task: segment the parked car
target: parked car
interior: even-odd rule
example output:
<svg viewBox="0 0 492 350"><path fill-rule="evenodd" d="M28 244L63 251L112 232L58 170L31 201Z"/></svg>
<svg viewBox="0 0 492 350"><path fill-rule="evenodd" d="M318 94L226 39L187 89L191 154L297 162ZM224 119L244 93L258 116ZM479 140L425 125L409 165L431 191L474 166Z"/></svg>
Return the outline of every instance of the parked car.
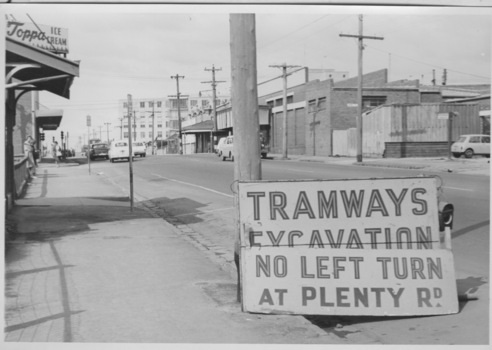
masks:
<svg viewBox="0 0 492 350"><path fill-rule="evenodd" d="M457 141L453 143L451 147L451 151L454 157L459 157L463 155L467 158L471 158L475 155L483 155L490 158L490 135L474 134L469 134L467 135L461 135Z"/></svg>
<svg viewBox="0 0 492 350"><path fill-rule="evenodd" d="M129 143L127 140L115 140L117 141L112 141L110 147L108 154L110 162L112 163L116 160L122 159L126 159L128 161L130 160Z"/></svg>
<svg viewBox="0 0 492 350"><path fill-rule="evenodd" d="M231 136L226 137L222 144L219 145L219 158L220 156L224 162L227 158L230 158L233 162L234 160L234 148L233 146L234 138L231 134ZM269 145L265 143L264 142L261 136L260 138L260 145L261 147L260 149L261 157L265 159L269 150ZM219 142L220 144L220 139Z"/></svg>
<svg viewBox="0 0 492 350"><path fill-rule="evenodd" d="M107 144L105 143L95 143L90 145L90 158L91 160L95 160L97 158L102 158L107 159L109 158L108 154L109 148Z"/></svg>
<svg viewBox="0 0 492 350"><path fill-rule="evenodd" d="M146 145L144 142L140 142L137 141L133 142L132 143L132 151L134 156L146 157Z"/></svg>
<svg viewBox="0 0 492 350"><path fill-rule="evenodd" d="M225 158L230 158L233 162L234 158L233 136L228 136L222 145L221 150L221 154L220 156L224 162L227 159Z"/></svg>
<svg viewBox="0 0 492 350"><path fill-rule="evenodd" d="M219 139L217 146L215 150L216 153L218 157L221 157L222 153L222 147L225 142L226 138L227 137L223 137Z"/></svg>

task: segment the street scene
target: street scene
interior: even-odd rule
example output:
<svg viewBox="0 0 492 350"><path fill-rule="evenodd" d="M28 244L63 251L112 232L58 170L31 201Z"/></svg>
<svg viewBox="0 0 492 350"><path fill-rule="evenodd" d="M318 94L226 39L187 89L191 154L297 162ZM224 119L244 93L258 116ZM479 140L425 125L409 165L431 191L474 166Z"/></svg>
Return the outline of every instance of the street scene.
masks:
<svg viewBox="0 0 492 350"><path fill-rule="evenodd" d="M237 7L133 5L86 5L79 7L51 4L27 8L14 5L2 7L6 37L4 333L3 344L8 349L37 347L42 343L73 343L133 347L197 347L264 346L268 348L355 345L444 345L490 347L490 17L486 9L469 7L463 12L412 9L406 12L381 6L376 13L361 7L334 8L329 6L252 8ZM426 35L432 28L441 40L428 42Z"/></svg>

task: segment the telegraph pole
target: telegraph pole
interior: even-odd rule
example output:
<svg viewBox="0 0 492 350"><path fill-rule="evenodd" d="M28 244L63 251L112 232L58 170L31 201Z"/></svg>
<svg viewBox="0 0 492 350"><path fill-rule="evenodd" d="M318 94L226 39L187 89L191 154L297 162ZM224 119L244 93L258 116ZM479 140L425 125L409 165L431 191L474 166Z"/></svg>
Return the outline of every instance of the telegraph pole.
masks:
<svg viewBox="0 0 492 350"><path fill-rule="evenodd" d="M287 68L291 68L300 67L300 66L287 65L285 62L281 65L270 65L270 67L282 68L283 75L282 73L283 83L283 124L282 155L282 159L288 159L288 151L287 153L288 144L287 140L288 136L288 132L287 127L288 129L287 112L287 76L291 74L287 74Z"/></svg>
<svg viewBox="0 0 492 350"><path fill-rule="evenodd" d="M111 123L107 122L103 124L107 125L106 126L107 130L107 141L109 145L109 125L111 125Z"/></svg>
<svg viewBox="0 0 492 350"><path fill-rule="evenodd" d="M362 125L362 94L363 78L362 74L363 58L363 39L368 39L383 40L383 37L367 36L363 36L363 15L359 15L359 34L357 35L340 34L340 37L353 37L358 39L358 101L357 105L358 107L356 123L357 133L357 162L362 162L362 134L363 130Z"/></svg>
<svg viewBox="0 0 492 350"><path fill-rule="evenodd" d="M211 133L211 150L213 154L214 148L214 141L213 137L214 135L213 133L217 131L217 124L216 103L216 87L218 83L226 82L224 81L216 81L215 78L215 72L220 70L221 72L222 68L216 69L213 64L212 69L205 68L205 71L212 71L212 81L204 82L201 83L211 83L212 85L213 97L212 105L213 111L212 119L213 117L213 129Z"/></svg>
<svg viewBox="0 0 492 350"><path fill-rule="evenodd" d="M181 125L180 106L180 99L179 84L179 80L180 78L184 79L184 76L181 76L177 74L175 76L171 76L172 79L176 79L177 87L177 101L178 121L178 125L179 145L179 154L183 154L182 147L182 130Z"/></svg>
<svg viewBox="0 0 492 350"><path fill-rule="evenodd" d="M234 176L235 184L239 181L250 181L261 180L261 167L259 133L259 116L257 82L255 14L230 14L230 48L231 58L232 104L232 114L234 129L234 152L235 156L234 167ZM236 223L234 257L238 273L238 302L241 298L240 253L239 200L236 189L234 197L236 212Z"/></svg>

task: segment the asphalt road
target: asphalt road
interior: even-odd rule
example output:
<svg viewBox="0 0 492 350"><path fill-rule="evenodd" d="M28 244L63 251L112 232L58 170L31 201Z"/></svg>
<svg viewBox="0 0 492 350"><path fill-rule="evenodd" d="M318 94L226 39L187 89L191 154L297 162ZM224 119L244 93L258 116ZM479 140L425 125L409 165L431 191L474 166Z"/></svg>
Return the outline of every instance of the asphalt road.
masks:
<svg viewBox="0 0 492 350"><path fill-rule="evenodd" d="M489 308L489 288L490 224L489 220L490 206L490 180L488 176L440 173L434 174L427 172L423 175L438 175L443 184L444 198L455 206L455 223L452 234L452 241L458 289L479 290L480 300L460 303L460 312L456 315L435 317L391 319L392 322L381 322L381 318L362 317L311 317L312 321L329 332L337 332L337 325L344 324L344 329L339 331L342 335L352 337L355 343L364 343L365 337L388 344L487 344L489 340L488 312ZM211 153L181 156L158 156L135 159L133 163L135 201L150 201L197 232L202 232L208 243L232 248L234 231L233 179L234 165L231 161L222 161ZM262 176L263 180L346 179L410 177L422 174L420 170L396 169L364 166L327 164L312 162L273 160L262 160ZM127 161L111 164L107 161L96 161L91 163L92 171L105 177L123 190L129 192L129 165Z"/></svg>

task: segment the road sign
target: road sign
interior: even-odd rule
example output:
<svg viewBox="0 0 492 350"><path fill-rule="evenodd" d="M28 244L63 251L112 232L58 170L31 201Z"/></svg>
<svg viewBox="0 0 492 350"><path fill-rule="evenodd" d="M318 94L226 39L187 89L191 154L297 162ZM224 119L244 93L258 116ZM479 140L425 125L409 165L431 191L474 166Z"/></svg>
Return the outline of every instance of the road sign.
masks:
<svg viewBox="0 0 492 350"><path fill-rule="evenodd" d="M438 223L437 191L435 178L414 178L316 181L268 181L239 183L239 207L243 309L248 312L342 315L426 315L457 313L458 305L452 252L441 248Z"/></svg>
<svg viewBox="0 0 492 350"><path fill-rule="evenodd" d="M449 113L438 113L438 120L448 120L449 118Z"/></svg>

